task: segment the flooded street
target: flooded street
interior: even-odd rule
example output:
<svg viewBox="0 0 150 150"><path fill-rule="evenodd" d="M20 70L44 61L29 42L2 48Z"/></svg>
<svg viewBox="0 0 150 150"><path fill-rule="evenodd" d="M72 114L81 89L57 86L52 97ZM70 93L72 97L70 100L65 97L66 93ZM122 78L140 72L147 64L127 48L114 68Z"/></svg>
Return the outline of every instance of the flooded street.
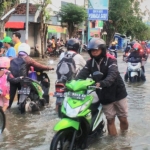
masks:
<svg viewBox="0 0 150 150"><path fill-rule="evenodd" d="M150 150L150 91L150 58L147 63L145 66L146 70L146 75L147 81L144 83L137 83L133 84L127 83L126 84L128 95L129 117L128 116L129 124L129 128L128 132L123 134L119 133L119 123L117 119L116 120L118 132L118 136L114 138L107 136L107 132L103 137L101 137L86 150ZM6 114L7 120L6 124L6 128L4 132L0 137L0 150L49 150L51 140L54 134L53 129L54 125L58 120L57 115L54 110L55 106L55 99L51 96L50 105L45 107L45 109L38 113L30 114L25 114L21 115L18 109L15 101L11 110L7 110ZM126 70L127 64L122 61L122 53L119 53L118 62L119 68L122 78ZM55 71L49 71L48 74L50 78L51 84L50 92L54 92L55 88L56 75ZM54 60L54 64L52 66L56 67L58 62L58 58L51 58L48 60ZM86 60L89 59L88 54L83 54ZM44 61L48 64L49 64L49 61Z"/></svg>

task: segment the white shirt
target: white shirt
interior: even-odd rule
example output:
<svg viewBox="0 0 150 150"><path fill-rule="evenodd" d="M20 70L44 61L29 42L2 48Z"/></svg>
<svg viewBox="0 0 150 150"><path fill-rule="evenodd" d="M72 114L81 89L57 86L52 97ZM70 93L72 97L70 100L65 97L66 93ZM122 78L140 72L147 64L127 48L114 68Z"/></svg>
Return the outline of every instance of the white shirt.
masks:
<svg viewBox="0 0 150 150"><path fill-rule="evenodd" d="M73 58L75 62L76 68L76 74L78 74L82 68L86 65L86 61L84 59L80 54L76 54ZM64 51L63 53L61 53L59 60L60 58L60 60L64 57L65 53ZM74 55L72 54L76 53L72 51L68 51L68 54Z"/></svg>

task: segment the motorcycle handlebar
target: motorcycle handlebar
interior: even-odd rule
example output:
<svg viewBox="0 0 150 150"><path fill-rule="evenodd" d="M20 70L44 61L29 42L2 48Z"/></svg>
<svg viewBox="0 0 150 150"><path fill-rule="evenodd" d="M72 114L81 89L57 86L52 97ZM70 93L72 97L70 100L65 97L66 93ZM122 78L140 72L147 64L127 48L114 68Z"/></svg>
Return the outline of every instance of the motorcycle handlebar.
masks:
<svg viewBox="0 0 150 150"><path fill-rule="evenodd" d="M52 70L54 70L54 68L49 69Z"/></svg>
<svg viewBox="0 0 150 150"><path fill-rule="evenodd" d="M89 89L93 89L91 88L96 89L100 89L101 90L103 88L94 86L88 86Z"/></svg>

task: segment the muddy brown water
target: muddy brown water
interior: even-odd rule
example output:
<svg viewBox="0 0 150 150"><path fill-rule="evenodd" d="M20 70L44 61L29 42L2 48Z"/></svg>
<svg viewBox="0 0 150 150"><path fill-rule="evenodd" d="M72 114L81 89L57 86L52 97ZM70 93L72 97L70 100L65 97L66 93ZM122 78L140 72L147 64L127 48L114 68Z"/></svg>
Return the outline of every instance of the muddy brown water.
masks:
<svg viewBox="0 0 150 150"><path fill-rule="evenodd" d="M128 92L128 99L129 113L128 117L129 123L129 131L125 134L121 134L119 131L119 123L117 119L116 120L117 128L118 132L118 136L113 138L107 135L107 132L103 137L99 137L93 144L91 144L88 150L150 150L150 63L149 58L147 64L145 65L146 71L146 75L147 81L144 83L136 83L134 84L126 83L126 87ZM14 102L12 109L6 112L7 123L6 128L4 132L0 137L0 150L49 150L51 140L54 134L53 127L59 120L54 110L55 106L55 99L51 97L51 101L49 106L48 106L43 110L38 113L30 114L25 114L21 115L17 108L16 102ZM126 63L122 61L122 55L120 52L118 59L118 65L122 78L126 69ZM54 88L56 77L55 71L49 71L48 74L51 80L51 86L50 91L54 93ZM58 58L48 58L44 60L44 61L40 59L36 60L48 65L50 60L54 60L54 64L52 66L56 67L58 62ZM89 58L87 54L82 54L87 60Z"/></svg>

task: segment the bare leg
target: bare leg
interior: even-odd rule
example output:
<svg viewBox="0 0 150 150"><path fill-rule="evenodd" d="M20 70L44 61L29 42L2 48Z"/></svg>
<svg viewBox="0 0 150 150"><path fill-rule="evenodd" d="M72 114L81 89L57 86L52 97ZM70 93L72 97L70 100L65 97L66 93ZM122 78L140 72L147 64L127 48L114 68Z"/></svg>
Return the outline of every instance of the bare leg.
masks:
<svg viewBox="0 0 150 150"><path fill-rule="evenodd" d="M120 122L120 129L123 131L127 130L129 125L128 126L128 121L126 117L118 117L118 118Z"/></svg>
<svg viewBox="0 0 150 150"><path fill-rule="evenodd" d="M4 105L2 109L4 113L6 111L8 106Z"/></svg>
<svg viewBox="0 0 150 150"><path fill-rule="evenodd" d="M108 120L107 121L107 127L108 129L109 135L114 136L118 135L117 134L117 132L115 124L115 117L114 119Z"/></svg>

